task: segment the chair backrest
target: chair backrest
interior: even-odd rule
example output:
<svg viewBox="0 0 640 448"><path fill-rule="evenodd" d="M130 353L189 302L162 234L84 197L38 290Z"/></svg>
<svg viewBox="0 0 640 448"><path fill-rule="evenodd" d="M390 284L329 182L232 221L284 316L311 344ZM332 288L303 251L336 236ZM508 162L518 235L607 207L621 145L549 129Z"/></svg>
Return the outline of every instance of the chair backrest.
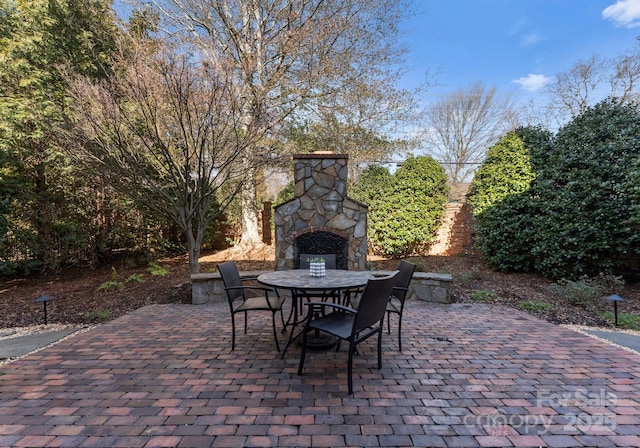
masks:
<svg viewBox="0 0 640 448"><path fill-rule="evenodd" d="M408 289L413 275L416 268L415 264L402 260L400 264L398 269L399 271L395 278L394 287L397 287L401 289L393 290L392 294L397 298L404 301Z"/></svg>
<svg viewBox="0 0 640 448"><path fill-rule="evenodd" d="M336 254L300 254L299 259L299 269L308 269L310 264L310 260L316 258L323 258L325 261L325 265L326 269L336 269Z"/></svg>
<svg viewBox="0 0 640 448"><path fill-rule="evenodd" d="M385 277L370 279L367 283L362 293L358 310L354 322L352 333L354 333L378 323L384 316L389 299L398 273Z"/></svg>
<svg viewBox="0 0 640 448"><path fill-rule="evenodd" d="M216 265L221 275L225 288L234 287L238 287L243 285L242 280L236 265L234 261L229 261ZM230 302L243 295L242 289L236 289L227 291L227 295Z"/></svg>

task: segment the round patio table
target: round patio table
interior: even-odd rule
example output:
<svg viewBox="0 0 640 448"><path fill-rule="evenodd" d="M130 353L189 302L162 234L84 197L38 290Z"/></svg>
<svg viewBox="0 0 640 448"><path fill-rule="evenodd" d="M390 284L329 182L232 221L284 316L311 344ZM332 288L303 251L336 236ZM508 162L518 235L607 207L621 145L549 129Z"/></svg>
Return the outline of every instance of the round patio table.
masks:
<svg viewBox="0 0 640 448"><path fill-rule="evenodd" d="M362 288L373 277L372 273L365 271L354 271L331 269L327 269L324 277L311 277L308 269L296 269L291 270L274 271L258 275L257 280L264 285L278 289L285 289L291 291L292 301L292 310L286 325L291 325L291 329L287 343L281 355L283 358L292 341L300 334L293 336L295 328L298 324L298 297L304 297L325 296L334 294L338 295L344 291Z"/></svg>
<svg viewBox="0 0 640 448"><path fill-rule="evenodd" d="M274 271L262 274L257 277L259 282L272 287L293 290L291 289L312 291L335 290L342 290L360 287L364 286L373 275L367 271L354 271L335 269L326 269L326 276L318 277L311 277L308 269L296 269L288 270Z"/></svg>

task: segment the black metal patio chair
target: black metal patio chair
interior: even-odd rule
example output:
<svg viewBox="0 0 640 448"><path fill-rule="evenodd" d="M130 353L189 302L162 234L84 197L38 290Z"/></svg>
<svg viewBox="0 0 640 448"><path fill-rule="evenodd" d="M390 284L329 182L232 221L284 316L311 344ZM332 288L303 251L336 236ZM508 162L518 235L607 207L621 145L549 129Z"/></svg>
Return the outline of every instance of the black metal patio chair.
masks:
<svg viewBox="0 0 640 448"><path fill-rule="evenodd" d="M298 375L302 375L306 353L307 334L311 331L323 331L338 338L337 350L339 350L341 340L349 341L348 358L348 393L353 394L353 358L357 345L375 335L378 335L377 350L378 369L382 368L382 341L381 337L387 303L393 287L395 274L388 277L372 279L368 281L360 298L360 306L358 310L342 305L329 302L309 302L305 304L309 307L304 329L302 333L302 347L298 371Z"/></svg>
<svg viewBox="0 0 640 448"><path fill-rule="evenodd" d="M388 333L390 334L391 330L390 319L390 314L396 314L398 317L398 343L399 351L402 351L402 337L401 339L403 313L405 302L413 275L416 268L416 265L406 261L402 260L399 265L398 272L386 311L387 311L387 323Z"/></svg>
<svg viewBox="0 0 640 448"><path fill-rule="evenodd" d="M275 315L279 310L284 327L284 319L282 310L284 299L279 296L276 290L270 288L258 286L248 285L242 279L238 271L236 264L232 261L228 261L217 266L222 278L227 295L231 313L232 327L232 350L235 350L235 315L239 313L244 313L244 332L246 335L247 329L247 313L250 311L270 311L272 314L272 322L273 332L277 350L280 351L277 335L275 320Z"/></svg>
<svg viewBox="0 0 640 448"><path fill-rule="evenodd" d="M390 334L391 330L390 315L395 313L398 317L398 345L399 351L402 351L402 341L401 337L403 312L406 299L411 281L416 268L415 264L402 260L399 265L398 269L398 273L395 278L394 286L386 309L387 313L387 323L388 333ZM351 307L358 309L361 298L357 296L350 299Z"/></svg>

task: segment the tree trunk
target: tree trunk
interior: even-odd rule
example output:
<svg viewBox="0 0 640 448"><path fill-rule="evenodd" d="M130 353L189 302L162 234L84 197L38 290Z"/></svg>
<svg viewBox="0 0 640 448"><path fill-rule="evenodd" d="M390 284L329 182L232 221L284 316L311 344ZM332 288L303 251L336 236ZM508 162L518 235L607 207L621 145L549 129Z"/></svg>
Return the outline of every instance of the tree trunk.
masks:
<svg viewBox="0 0 640 448"><path fill-rule="evenodd" d="M202 239L204 232L204 226L198 225L194 236L194 230L191 219L189 219L184 221L185 235L187 240L188 258L190 275L199 273L199 261Z"/></svg>
<svg viewBox="0 0 640 448"><path fill-rule="evenodd" d="M188 254L189 268L190 274L195 274L199 273L199 260L201 245L193 235L193 232L190 230L186 232L188 244Z"/></svg>
<svg viewBox="0 0 640 448"><path fill-rule="evenodd" d="M256 208L257 201L256 196L256 168L251 168L248 172L248 178L245 182L241 193L242 215L242 233L239 247L249 250L263 243L260 232L258 212Z"/></svg>
<svg viewBox="0 0 640 448"><path fill-rule="evenodd" d="M46 176L46 163L42 161L35 166L34 172L35 172L34 187L37 206L37 214L36 227L40 242L40 246L37 250L41 251L40 257L45 269L52 267L57 262L55 252L52 246L51 204Z"/></svg>

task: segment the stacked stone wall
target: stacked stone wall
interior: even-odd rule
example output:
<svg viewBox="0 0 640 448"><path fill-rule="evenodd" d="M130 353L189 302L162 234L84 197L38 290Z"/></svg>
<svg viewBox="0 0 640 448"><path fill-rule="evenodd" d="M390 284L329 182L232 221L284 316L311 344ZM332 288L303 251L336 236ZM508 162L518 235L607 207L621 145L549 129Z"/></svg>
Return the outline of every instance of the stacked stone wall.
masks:
<svg viewBox="0 0 640 448"><path fill-rule="evenodd" d="M415 272L412 278L407 298L431 302L444 303L451 303L451 290L453 278L450 274L419 272ZM192 304L203 304L211 302L219 302L227 300L223 282L218 272L207 273L191 274L192 288ZM269 271L243 271L240 276L245 279L254 279L260 274ZM371 271L372 274L381 276L390 274L394 271ZM281 291L281 295L285 296L289 294L287 291Z"/></svg>

